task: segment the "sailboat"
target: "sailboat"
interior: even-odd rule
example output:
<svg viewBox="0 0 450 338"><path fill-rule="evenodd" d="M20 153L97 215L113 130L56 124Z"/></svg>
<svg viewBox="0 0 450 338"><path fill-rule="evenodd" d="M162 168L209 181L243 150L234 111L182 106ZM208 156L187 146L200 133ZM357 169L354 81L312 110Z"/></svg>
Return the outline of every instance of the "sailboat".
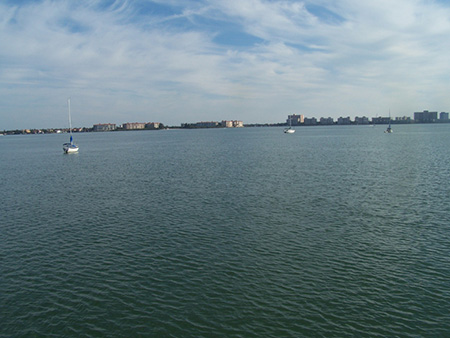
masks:
<svg viewBox="0 0 450 338"><path fill-rule="evenodd" d="M284 131L284 133L295 133L295 129L292 128L292 118L289 118L289 128L285 128Z"/></svg>
<svg viewBox="0 0 450 338"><path fill-rule="evenodd" d="M68 154L69 153L74 153L78 152L79 148L73 141L71 119L70 100L70 98L68 99L68 103L69 123L70 143L64 143L63 145L63 149L64 153Z"/></svg>
<svg viewBox="0 0 450 338"><path fill-rule="evenodd" d="M388 127L385 131L385 133L392 133L393 131L393 129L391 127L391 115L389 110L389 123Z"/></svg>

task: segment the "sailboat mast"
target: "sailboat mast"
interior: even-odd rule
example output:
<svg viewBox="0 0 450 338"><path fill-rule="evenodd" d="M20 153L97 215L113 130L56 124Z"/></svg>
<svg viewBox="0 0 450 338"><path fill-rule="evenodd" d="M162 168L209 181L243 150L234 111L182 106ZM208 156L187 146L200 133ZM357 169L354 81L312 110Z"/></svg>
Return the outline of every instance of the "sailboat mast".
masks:
<svg viewBox="0 0 450 338"><path fill-rule="evenodd" d="M72 133L71 118L71 111L70 102L70 98L68 98L68 104L69 120L69 131L71 135Z"/></svg>
<svg viewBox="0 0 450 338"><path fill-rule="evenodd" d="M68 104L69 120L69 127L70 141L71 145L73 143L72 130L71 119L70 98L68 98Z"/></svg>

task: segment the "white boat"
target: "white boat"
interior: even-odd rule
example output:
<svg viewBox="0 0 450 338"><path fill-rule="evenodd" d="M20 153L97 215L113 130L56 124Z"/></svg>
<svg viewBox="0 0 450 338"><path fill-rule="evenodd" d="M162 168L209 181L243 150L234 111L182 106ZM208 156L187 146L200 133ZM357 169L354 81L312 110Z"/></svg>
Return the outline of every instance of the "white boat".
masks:
<svg viewBox="0 0 450 338"><path fill-rule="evenodd" d="M289 133L287 134L295 133L295 129L293 129L291 123L292 123L292 119L290 117L289 119L289 124L290 122L289 128L285 128L284 131L284 133Z"/></svg>
<svg viewBox="0 0 450 338"><path fill-rule="evenodd" d="M63 144L63 149L64 153L68 154L69 153L74 153L78 152L79 148L75 143L74 145L72 133L71 120L70 100L70 97L68 100L69 124L69 128L70 138L70 142L66 143Z"/></svg>
<svg viewBox="0 0 450 338"><path fill-rule="evenodd" d="M385 131L385 133L392 133L393 131L393 129L391 127L391 115L389 110L389 123L388 127Z"/></svg>

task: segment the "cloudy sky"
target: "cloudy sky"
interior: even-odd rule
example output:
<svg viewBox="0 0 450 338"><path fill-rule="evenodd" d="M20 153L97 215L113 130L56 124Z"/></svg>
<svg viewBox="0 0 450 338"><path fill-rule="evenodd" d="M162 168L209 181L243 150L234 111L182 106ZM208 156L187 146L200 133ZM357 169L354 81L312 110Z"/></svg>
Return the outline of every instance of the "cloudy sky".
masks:
<svg viewBox="0 0 450 338"><path fill-rule="evenodd" d="M390 108L393 116L412 116L415 110L450 111L450 0L304 0L79 0L2 0L0 4L0 130L11 129L63 127L67 125L67 98L71 97L73 125L89 127L96 123L157 122L172 125L189 122L237 119L249 123L284 122L288 114L297 113L310 117L369 116L387 116Z"/></svg>

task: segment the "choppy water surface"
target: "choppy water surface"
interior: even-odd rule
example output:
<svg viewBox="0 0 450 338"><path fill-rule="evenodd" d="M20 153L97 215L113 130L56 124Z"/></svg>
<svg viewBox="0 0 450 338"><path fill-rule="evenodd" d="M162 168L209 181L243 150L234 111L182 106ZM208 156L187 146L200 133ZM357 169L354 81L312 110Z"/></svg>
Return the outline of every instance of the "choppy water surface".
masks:
<svg viewBox="0 0 450 338"><path fill-rule="evenodd" d="M61 147L68 135L5 136L0 139L1 202L0 209L0 336L166 336L187 337L234 336L249 337L352 336L445 337L450 333L450 125L397 125L393 134L383 134L383 127L305 127L290 135L283 134L280 128L250 128L227 130L188 130L76 134L75 138L80 147L79 154L63 155Z"/></svg>

